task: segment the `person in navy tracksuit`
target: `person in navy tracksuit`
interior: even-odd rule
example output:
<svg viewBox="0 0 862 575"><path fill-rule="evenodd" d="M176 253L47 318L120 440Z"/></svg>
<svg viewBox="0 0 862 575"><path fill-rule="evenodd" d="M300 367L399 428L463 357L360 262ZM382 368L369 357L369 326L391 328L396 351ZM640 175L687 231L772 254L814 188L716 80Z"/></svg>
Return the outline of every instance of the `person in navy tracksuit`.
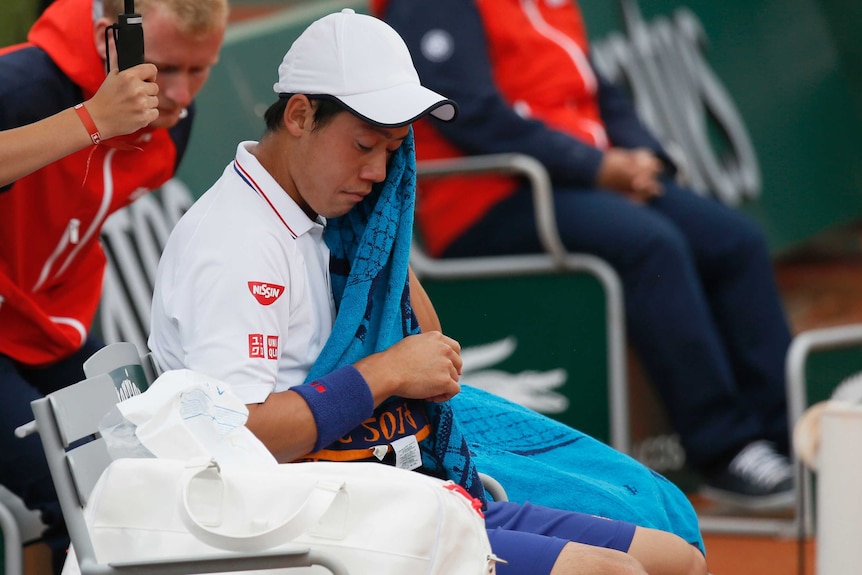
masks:
<svg viewBox="0 0 862 575"><path fill-rule="evenodd" d="M628 334L682 441L689 464L704 475L707 493L750 507L786 506L794 501L783 366L791 335L777 291L765 239L755 223L741 213L677 184L673 162L638 118L625 93L602 78L590 63L586 30L577 4L564 0L375 0L372 7L406 40L423 83L460 103L460 119L448 124L427 119L415 124L417 157L421 160L518 151L538 158L550 172L561 239L569 251L595 254L607 260L621 276L624 287ZM511 178L488 177L423 182L418 194L417 218L425 244L433 256L450 257L538 252L542 249L536 232L530 191Z"/></svg>

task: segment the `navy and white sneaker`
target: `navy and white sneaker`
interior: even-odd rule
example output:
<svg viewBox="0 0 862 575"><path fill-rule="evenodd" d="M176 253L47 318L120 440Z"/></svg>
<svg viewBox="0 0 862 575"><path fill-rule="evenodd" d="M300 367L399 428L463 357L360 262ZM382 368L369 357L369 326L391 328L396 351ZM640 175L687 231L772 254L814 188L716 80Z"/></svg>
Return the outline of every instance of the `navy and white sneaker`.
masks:
<svg viewBox="0 0 862 575"><path fill-rule="evenodd" d="M795 492L793 466L788 457L778 453L771 441L759 440L747 445L733 458L727 466L704 475L706 485L700 490L703 495L717 502L730 504L742 508L758 511L771 511L792 509L795 503Z"/></svg>

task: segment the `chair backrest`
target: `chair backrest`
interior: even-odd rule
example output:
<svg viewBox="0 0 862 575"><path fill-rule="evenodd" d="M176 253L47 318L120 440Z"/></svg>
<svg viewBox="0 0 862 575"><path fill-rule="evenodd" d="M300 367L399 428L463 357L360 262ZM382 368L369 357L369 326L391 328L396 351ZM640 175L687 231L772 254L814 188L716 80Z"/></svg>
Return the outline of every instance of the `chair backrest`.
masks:
<svg viewBox="0 0 862 575"><path fill-rule="evenodd" d="M99 422L120 400L120 393L112 377L106 373L84 380L72 386L56 391L45 398L52 417L50 434L46 432L44 417L35 416L43 444L49 435L54 435L58 446L64 451L52 454L64 460L69 472L68 478L75 491L75 501L80 507L85 504L92 489L102 472L111 461L104 440L99 434ZM37 406L33 403L34 415Z"/></svg>
<svg viewBox="0 0 862 575"><path fill-rule="evenodd" d="M145 391L155 379L154 360L147 354L146 361L140 356L136 345L129 342L117 342L107 345L99 350L83 363L83 369L86 377L93 377L103 374L109 375L115 382L122 398L129 397Z"/></svg>
<svg viewBox="0 0 862 575"><path fill-rule="evenodd" d="M52 393L31 403L35 421L18 429L15 434L22 436L35 430L39 433L64 517L82 575L118 575L132 572L153 575L174 575L298 567L319 565L336 575L347 575L347 571L337 559L325 551L309 549L305 546L281 547L277 550L258 553L224 555L219 554L146 562L128 562L121 564L103 564L98 562L85 518L84 508L96 483L111 461L105 442L99 432L100 421L126 396L132 387L139 393L127 373L141 367L142 358L129 353L129 346L112 344L94 355L87 363L87 374L94 373L97 367L109 371L93 375L82 381ZM114 377L120 371L124 377ZM141 379L146 385L152 381Z"/></svg>
<svg viewBox="0 0 862 575"><path fill-rule="evenodd" d="M57 443L64 449L81 439L82 445L68 453L60 469L68 469L71 492L77 505L83 506L102 472L111 461L102 438L83 444L97 433L100 420L120 399L143 392L155 378L154 363L148 358L143 362L134 343L120 342L101 349L84 363L84 371L88 378L72 391L65 389L52 394L53 409L56 414ZM37 519L21 513L27 511L19 500L4 490L0 495L0 522L3 538L4 575L20 575L23 571L22 544L37 539L44 525ZM12 506L15 502L20 510ZM14 500L6 499L6 494Z"/></svg>
<svg viewBox="0 0 862 575"><path fill-rule="evenodd" d="M106 444L99 431L101 420L122 400L145 391L156 377L157 371L154 360L150 357L141 358L134 343L118 342L103 347L84 362L83 367L86 379L32 402L31 406L67 526L79 560L85 559L95 565L95 555L84 518L83 510L96 483L111 461Z"/></svg>
<svg viewBox="0 0 862 575"><path fill-rule="evenodd" d="M37 429L40 436L68 530L79 558L93 558L95 555L84 518L83 508L98 478L111 461L104 440L98 436L98 426L101 418L119 402L120 396L112 378L107 374L101 374L57 391L31 403Z"/></svg>

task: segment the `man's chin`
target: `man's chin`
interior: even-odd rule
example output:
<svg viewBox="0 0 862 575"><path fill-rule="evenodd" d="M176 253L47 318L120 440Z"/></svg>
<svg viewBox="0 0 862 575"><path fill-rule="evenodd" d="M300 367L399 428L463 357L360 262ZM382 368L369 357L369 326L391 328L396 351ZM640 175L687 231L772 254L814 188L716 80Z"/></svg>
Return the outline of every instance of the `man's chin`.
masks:
<svg viewBox="0 0 862 575"><path fill-rule="evenodd" d="M179 110L174 112L166 113L160 110L159 113L159 117L148 126L152 128L160 128L169 129L175 126L182 118L186 116L185 110Z"/></svg>
<svg viewBox="0 0 862 575"><path fill-rule="evenodd" d="M174 127L178 123L178 119L172 119L166 120L160 117L159 119L149 124L149 129L169 129Z"/></svg>

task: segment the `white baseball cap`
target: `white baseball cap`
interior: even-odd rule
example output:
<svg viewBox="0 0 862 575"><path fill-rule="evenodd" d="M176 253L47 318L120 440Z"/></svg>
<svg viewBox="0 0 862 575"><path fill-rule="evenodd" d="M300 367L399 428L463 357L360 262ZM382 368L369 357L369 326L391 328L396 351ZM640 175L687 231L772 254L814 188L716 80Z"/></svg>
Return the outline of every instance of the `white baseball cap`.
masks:
<svg viewBox="0 0 862 575"><path fill-rule="evenodd" d="M384 22L371 16L356 13L351 9L345 9L338 13L330 14L312 23L294 42L284 57L278 71L279 81L272 87L278 94L300 94L331 97L337 100L357 116L373 124L386 127L397 127L407 125L429 113L439 119L450 122L457 116L457 107L455 102L421 85L407 46L397 32Z"/></svg>

